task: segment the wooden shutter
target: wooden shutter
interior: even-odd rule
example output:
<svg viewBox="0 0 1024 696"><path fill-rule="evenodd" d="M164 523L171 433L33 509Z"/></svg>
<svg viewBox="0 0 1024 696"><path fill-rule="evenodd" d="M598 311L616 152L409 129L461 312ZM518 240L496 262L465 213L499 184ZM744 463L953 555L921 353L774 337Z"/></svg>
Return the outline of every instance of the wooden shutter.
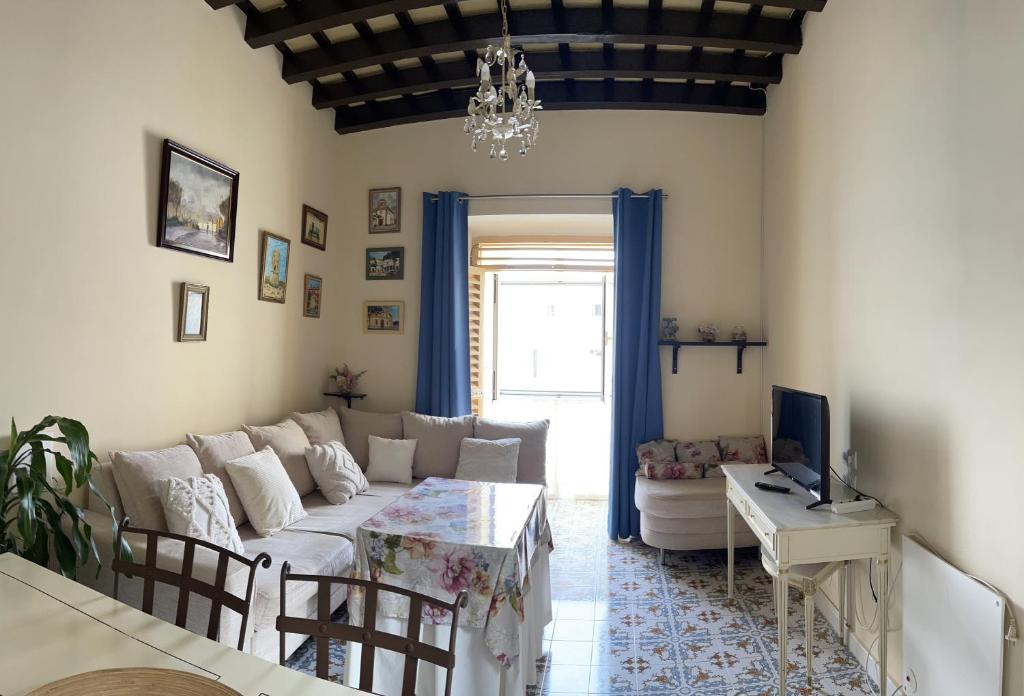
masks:
<svg viewBox="0 0 1024 696"><path fill-rule="evenodd" d="M469 291L469 333L470 343L471 399L472 411L474 415L482 416L483 401L482 356L483 270L479 268L470 267L468 279Z"/></svg>

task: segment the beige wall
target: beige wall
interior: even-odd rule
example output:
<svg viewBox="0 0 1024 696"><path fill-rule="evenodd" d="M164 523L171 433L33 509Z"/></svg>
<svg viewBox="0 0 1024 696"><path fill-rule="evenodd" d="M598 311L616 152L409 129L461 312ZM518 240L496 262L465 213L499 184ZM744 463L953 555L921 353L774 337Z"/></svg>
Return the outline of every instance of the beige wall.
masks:
<svg viewBox="0 0 1024 696"><path fill-rule="evenodd" d="M329 363L340 296L332 272L341 256L344 227L333 179L336 142L330 115L311 109L309 87L283 84L275 50L253 52L241 40L241 17L235 10L215 13L201 1L109 0L102 2L0 0L0 228L3 270L0 274L0 313L4 324L0 361L0 419L14 417L24 429L49 412L81 418L91 430L94 450L163 446L179 442L187 430L218 431L246 422L269 422L292 408L318 406ZM154 247L161 146L167 136L241 171L235 259L231 264ZM262 228L293 240L286 305L256 301L258 236ZM174 341L178 284L182 280L211 286L208 342L183 344ZM305 201L331 215L326 253L298 243L301 207ZM300 315L303 273L325 276L324 319L305 319Z"/></svg>
<svg viewBox="0 0 1024 696"><path fill-rule="evenodd" d="M1018 49L1024 30L1024 6L1015 1L918 0L831 2L821 15L808 15L803 53L786 61L786 80L771 92L765 129L765 318L771 343L764 380L828 394L832 408L832 458L839 466L841 449L852 446L859 454L859 486L877 496L903 517L901 532L918 531L953 563L1002 587L1019 606L1024 597L1024 556L1020 552L1024 474L1012 444L1024 418L1024 377L1019 360L1024 321L1018 309L1024 290L1021 221L1024 217L1024 140L1020 138L1024 93L1014 87L1021 62ZM1022 693L1022 650L1008 647L1006 694ZM899 631L890 638L890 674L901 677ZM891 614L899 628L899 601ZM859 591L873 609L862 582Z"/></svg>
<svg viewBox="0 0 1024 696"><path fill-rule="evenodd" d="M367 409L411 408L415 393L423 191L461 190L470 194L608 192L624 184L638 191L661 186L670 197L664 205L662 314L678 316L686 333L703 321L716 321L724 331L742 322L754 337L760 332L760 265L761 121L737 116L648 112L543 113L543 137L528 157L503 163L488 160L485 152L473 153L457 119L402 127L344 137L337 142L337 154L346 166L338 189L341 226L347 231L341 271L344 296L336 332L338 359L366 369ZM662 354L666 433L677 436L712 436L727 432L756 432L759 427L760 352L748 351L745 375L736 375L734 352L697 350L680 354L680 374L671 376L667 350ZM469 214L609 213L610 201L531 201L472 201ZM367 189L401 185L404 194L402 233L371 235L366 232ZM370 299L400 299L406 302L407 330L403 336L364 336L360 329L361 302ZM405 245L407 257L405 281L364 281L363 260L366 246Z"/></svg>

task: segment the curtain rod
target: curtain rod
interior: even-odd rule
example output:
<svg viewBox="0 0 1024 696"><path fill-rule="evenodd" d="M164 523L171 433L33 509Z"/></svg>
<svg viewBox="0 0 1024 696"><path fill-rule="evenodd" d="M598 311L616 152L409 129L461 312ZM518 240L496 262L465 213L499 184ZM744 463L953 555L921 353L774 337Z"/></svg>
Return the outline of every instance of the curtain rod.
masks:
<svg viewBox="0 0 1024 696"><path fill-rule="evenodd" d="M618 197L618 194L557 194L542 193L538 194L503 194L467 195L459 197L459 201L474 200L489 200L500 199L504 200L527 199L613 199ZM630 197L635 198L649 198L648 194L634 194ZM662 199L667 199L669 194L662 194ZM438 200L435 195L432 200Z"/></svg>

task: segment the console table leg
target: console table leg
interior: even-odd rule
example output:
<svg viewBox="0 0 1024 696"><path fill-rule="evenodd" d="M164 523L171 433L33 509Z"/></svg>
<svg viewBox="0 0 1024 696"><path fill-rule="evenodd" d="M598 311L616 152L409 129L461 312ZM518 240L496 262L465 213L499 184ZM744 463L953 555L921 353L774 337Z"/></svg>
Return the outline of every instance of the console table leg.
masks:
<svg viewBox="0 0 1024 696"><path fill-rule="evenodd" d="M848 646L848 639L846 616L847 599L848 587L847 589L849 562L845 560L839 571L839 637L842 645Z"/></svg>
<svg viewBox="0 0 1024 696"><path fill-rule="evenodd" d="M779 678L779 696L785 696L787 692L786 685L787 677L788 631L788 568L780 567L777 582L777 599L776 603L777 611L778 638L779 660L778 666Z"/></svg>
<svg viewBox="0 0 1024 696"><path fill-rule="evenodd" d="M886 556L878 559L879 573L879 609L880 613L879 664L879 690L880 696L886 696L888 679L887 674L887 662L888 604L889 574L888 557Z"/></svg>
<svg viewBox="0 0 1024 696"><path fill-rule="evenodd" d="M727 498L726 501L726 521L727 543L727 592L729 600L734 597L734 526L733 509L731 501Z"/></svg>

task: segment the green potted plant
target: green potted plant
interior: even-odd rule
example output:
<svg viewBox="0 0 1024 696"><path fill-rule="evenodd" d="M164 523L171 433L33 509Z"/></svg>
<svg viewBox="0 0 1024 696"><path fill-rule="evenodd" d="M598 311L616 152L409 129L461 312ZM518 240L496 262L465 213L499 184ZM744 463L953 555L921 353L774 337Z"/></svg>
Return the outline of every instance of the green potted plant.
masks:
<svg viewBox="0 0 1024 696"><path fill-rule="evenodd" d="M43 566L49 565L52 550L59 570L64 576L75 579L78 568L88 562L90 555L100 562L90 526L85 520L85 513L69 498L74 490L87 485L92 495L104 499L90 480L91 468L98 457L89 449L89 435L84 425L78 421L62 417L48 416L30 430L19 432L12 418L9 447L0 452L0 536L0 553L11 552ZM47 456L52 458L61 481L48 475ZM126 542L122 542L121 550L115 549L123 558L132 556ZM116 531L117 523L112 507L104 500L111 513L112 526ZM68 454L59 451L55 444L65 445ZM59 436L45 431L54 427L60 432Z"/></svg>

